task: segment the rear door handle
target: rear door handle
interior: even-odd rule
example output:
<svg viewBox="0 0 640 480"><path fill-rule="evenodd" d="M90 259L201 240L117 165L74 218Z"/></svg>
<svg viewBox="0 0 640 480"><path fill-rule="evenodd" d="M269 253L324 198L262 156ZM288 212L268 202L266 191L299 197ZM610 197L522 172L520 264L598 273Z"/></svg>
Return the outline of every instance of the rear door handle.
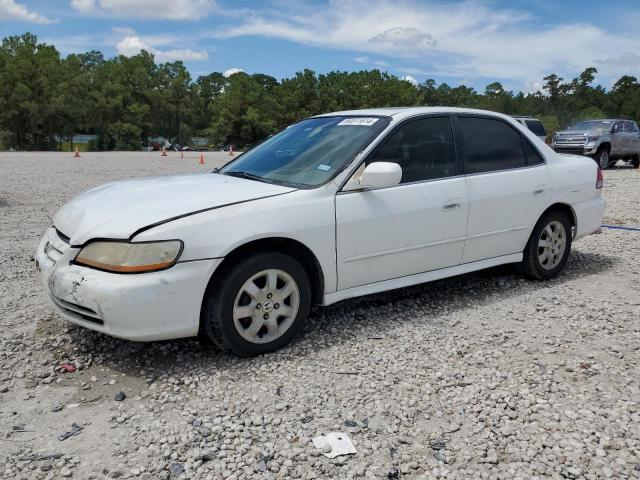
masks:
<svg viewBox="0 0 640 480"><path fill-rule="evenodd" d="M451 211L459 209L461 206L461 204L459 203L450 203L452 204L448 204L443 207L443 210L447 211Z"/></svg>

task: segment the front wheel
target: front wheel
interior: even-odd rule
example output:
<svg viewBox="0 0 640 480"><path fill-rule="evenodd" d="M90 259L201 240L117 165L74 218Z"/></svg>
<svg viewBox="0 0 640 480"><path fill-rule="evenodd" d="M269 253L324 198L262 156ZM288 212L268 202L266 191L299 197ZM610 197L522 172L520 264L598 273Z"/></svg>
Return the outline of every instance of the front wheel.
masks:
<svg viewBox="0 0 640 480"><path fill-rule="evenodd" d="M521 264L521 270L526 274L537 279L549 279L555 277L564 267L571 249L571 223L564 212L556 210L545 213L539 220L533 230L523 253L523 260Z"/></svg>
<svg viewBox="0 0 640 480"><path fill-rule="evenodd" d="M611 161L610 157L610 153L608 149L609 148L602 148L600 149L599 149L596 155L595 159L598 164L599 168L603 170L607 169Z"/></svg>
<svg viewBox="0 0 640 480"><path fill-rule="evenodd" d="M218 281L211 282L204 299L201 322L201 330L214 343L224 350L243 356L252 356L273 351L287 344L301 329L307 317L311 301L311 290L309 278L304 268L293 258L277 252L269 252L256 254L246 258L233 267Z"/></svg>

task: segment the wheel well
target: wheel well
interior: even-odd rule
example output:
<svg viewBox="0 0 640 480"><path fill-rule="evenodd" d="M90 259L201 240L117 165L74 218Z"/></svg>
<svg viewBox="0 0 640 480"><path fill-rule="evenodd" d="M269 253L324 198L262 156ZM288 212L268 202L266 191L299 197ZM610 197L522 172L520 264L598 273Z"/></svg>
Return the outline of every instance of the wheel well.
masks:
<svg viewBox="0 0 640 480"><path fill-rule="evenodd" d="M611 147L610 143L606 142L604 142L598 146L598 150L605 149L607 149L610 153Z"/></svg>
<svg viewBox="0 0 640 480"><path fill-rule="evenodd" d="M255 240L242 245L236 248L226 255L220 266L215 271L209 282L210 285L222 279L228 270L239 261L244 258L255 253L262 252L278 252L294 258L301 264L307 273L311 282L312 296L313 303L322 303L324 292L324 278L322 269L316 257L310 249L300 242L292 239L280 237L267 238Z"/></svg>
<svg viewBox="0 0 640 480"><path fill-rule="evenodd" d="M575 214L573 210L569 205L561 203L555 203L549 207L543 212L541 216L551 211L561 211L566 214L569 219L571 223L571 226L575 228L577 225L577 220Z"/></svg>

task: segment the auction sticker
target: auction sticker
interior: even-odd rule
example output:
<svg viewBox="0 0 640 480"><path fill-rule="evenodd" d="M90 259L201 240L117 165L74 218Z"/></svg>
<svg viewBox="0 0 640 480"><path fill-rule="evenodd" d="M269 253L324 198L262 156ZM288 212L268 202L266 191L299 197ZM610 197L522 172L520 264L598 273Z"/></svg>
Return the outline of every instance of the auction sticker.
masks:
<svg viewBox="0 0 640 480"><path fill-rule="evenodd" d="M348 118L343 120L336 125L338 126L370 126L377 122L379 118L361 117L354 117L352 118Z"/></svg>

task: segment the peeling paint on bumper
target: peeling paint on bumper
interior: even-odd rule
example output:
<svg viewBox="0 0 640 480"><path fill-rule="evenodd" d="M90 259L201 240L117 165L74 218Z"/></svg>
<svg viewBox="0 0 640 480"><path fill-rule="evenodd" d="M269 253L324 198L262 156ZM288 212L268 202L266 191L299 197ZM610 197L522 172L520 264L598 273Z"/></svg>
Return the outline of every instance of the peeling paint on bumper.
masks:
<svg viewBox="0 0 640 480"><path fill-rule="evenodd" d="M44 284L51 296L53 304L63 317L72 323L116 337L138 341L159 340L195 336L198 332L201 304L208 281L221 259L204 260L179 263L169 269L157 272L131 275L105 272L70 264L79 250L62 243L55 230L51 228L47 231L36 252L36 264Z"/></svg>

